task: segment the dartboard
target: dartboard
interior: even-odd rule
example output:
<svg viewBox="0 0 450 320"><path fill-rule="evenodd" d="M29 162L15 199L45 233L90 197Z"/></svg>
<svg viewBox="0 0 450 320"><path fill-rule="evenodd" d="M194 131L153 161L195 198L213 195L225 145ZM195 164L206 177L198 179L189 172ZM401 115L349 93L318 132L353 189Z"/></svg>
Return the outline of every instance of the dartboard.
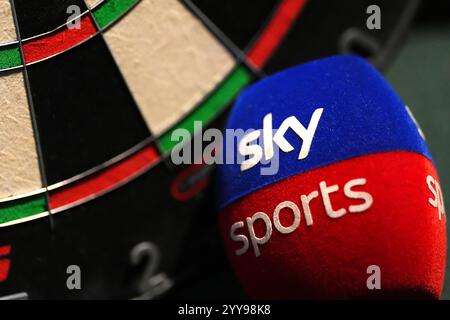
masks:
<svg viewBox="0 0 450 320"><path fill-rule="evenodd" d="M156 0L0 0L0 295L9 298L106 298L161 297L201 269L198 265L215 259L212 248L201 235L215 228L214 222L203 218L215 215L208 184L211 168L204 165L177 166L170 162L170 154L177 143L171 137L174 130L182 128L194 133L194 121L201 121L205 127L220 127L232 102L241 91L255 80L295 64L341 52L362 54L379 67L384 67L417 6L415 1L376 1L383 9L383 29L370 31L365 28L366 8L374 1L264 0L254 1ZM81 289L68 287L67 279L75 267L81 271Z"/></svg>

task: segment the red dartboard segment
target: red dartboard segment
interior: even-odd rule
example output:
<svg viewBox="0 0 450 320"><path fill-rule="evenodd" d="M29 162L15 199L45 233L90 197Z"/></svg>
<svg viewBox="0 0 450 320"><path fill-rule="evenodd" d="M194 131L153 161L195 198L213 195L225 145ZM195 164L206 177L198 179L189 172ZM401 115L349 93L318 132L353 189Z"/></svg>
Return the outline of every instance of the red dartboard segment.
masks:
<svg viewBox="0 0 450 320"><path fill-rule="evenodd" d="M80 26L77 28L70 29L66 27L59 29L55 33L27 41L23 42L23 51L24 59L27 64L39 61L63 52L86 40L96 34L97 30L92 19L89 15L85 15L80 21Z"/></svg>
<svg viewBox="0 0 450 320"><path fill-rule="evenodd" d="M68 207L88 200L98 195L111 190L119 186L128 180L147 170L159 161L159 154L153 146L148 146L131 156L111 166L106 169L74 183L59 189L50 192L49 197L49 205L52 213L58 212Z"/></svg>
<svg viewBox="0 0 450 320"><path fill-rule="evenodd" d="M0 283L6 281L8 277L10 268L10 261L11 260L3 258L8 255L9 255L11 250L11 245L6 245L8 246L4 246L0 247Z"/></svg>
<svg viewBox="0 0 450 320"><path fill-rule="evenodd" d="M0 257L6 256L10 254L11 248L11 246L7 245L8 246L4 246L0 247Z"/></svg>
<svg viewBox="0 0 450 320"><path fill-rule="evenodd" d="M0 283L6 281L8 278L10 266L10 260L8 259L0 259Z"/></svg>
<svg viewBox="0 0 450 320"><path fill-rule="evenodd" d="M207 171L207 165L203 164L193 164L176 176L173 181L171 185L171 193L172 197L178 201L188 201L194 198L198 194L204 190L208 186L210 181L210 177L208 173L203 173L200 171ZM196 175L199 175L198 180L190 184L186 181ZM186 190L182 190L183 184L186 184Z"/></svg>
<svg viewBox="0 0 450 320"><path fill-rule="evenodd" d="M296 20L308 1L306 0L284 0L279 6L272 18L265 29L249 51L247 55L248 62L255 68L262 68L267 61L276 49L289 30L293 22Z"/></svg>

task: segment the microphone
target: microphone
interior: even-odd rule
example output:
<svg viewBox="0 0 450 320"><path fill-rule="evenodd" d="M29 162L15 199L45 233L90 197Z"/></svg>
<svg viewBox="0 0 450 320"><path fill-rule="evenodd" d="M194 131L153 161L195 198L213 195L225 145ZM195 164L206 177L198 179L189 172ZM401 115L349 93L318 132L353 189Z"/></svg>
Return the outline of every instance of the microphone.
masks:
<svg viewBox="0 0 450 320"><path fill-rule="evenodd" d="M372 298L395 299L439 299L443 288L446 253L446 216L439 179L423 135L408 109L382 76L363 59L353 56L336 56L298 66L264 79L245 90L237 100L228 119L223 159L235 159L217 167L216 185L220 229L228 257L247 296L258 299L363 299Z"/></svg>

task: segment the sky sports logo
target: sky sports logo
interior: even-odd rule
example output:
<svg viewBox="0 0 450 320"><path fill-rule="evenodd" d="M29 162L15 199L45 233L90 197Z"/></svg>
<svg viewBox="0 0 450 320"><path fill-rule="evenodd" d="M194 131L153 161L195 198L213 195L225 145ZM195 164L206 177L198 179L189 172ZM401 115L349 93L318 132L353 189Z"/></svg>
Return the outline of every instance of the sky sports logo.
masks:
<svg viewBox="0 0 450 320"><path fill-rule="evenodd" d="M225 129L225 137L220 130L213 128L203 131L202 122L198 121L194 122L194 132L198 132L192 137L190 132L185 129L175 129L170 138L179 144L171 152L171 160L175 165L186 164L239 164L241 172L249 170L261 163L260 175L276 175L279 170L279 152L289 153L297 150L286 138L287 132L292 132L302 143L297 156L298 160L306 159L310 152L314 137L324 110L323 108L317 108L313 113L306 126L296 116L290 116L283 120L278 129L273 129L273 113L266 114L262 121L262 129ZM209 144L204 147L203 142L207 142ZM227 152L223 153L223 147Z"/></svg>
<svg viewBox="0 0 450 320"><path fill-rule="evenodd" d="M263 161L268 163L273 159L278 159L275 155L275 151L281 150L286 153L291 152L295 150L289 141L286 140L285 135L290 129L302 140L302 145L298 155L298 160L306 159L310 151L314 136L323 112L323 108L319 108L314 111L307 128L294 116L289 117L282 122L278 130L273 129L272 113L267 114L263 120L263 130L255 130L247 134L240 140L238 150L240 155L248 159L244 160L240 166L241 171L247 171Z"/></svg>
<svg viewBox="0 0 450 320"><path fill-rule="evenodd" d="M292 152L296 152L295 158L299 161L307 159L313 146L317 131L322 122L323 117L327 112L325 108L319 107L314 109L309 117L299 117L294 115L286 116L279 124L278 129L274 128L274 117L273 113L268 113L260 120L262 129L247 129L235 128L222 131L216 128L203 129L203 123L195 120L193 129L194 135L188 130L181 128L174 130L171 136L171 140L177 143L170 154L173 165L190 164L204 164L208 165L221 164L231 165L238 164L240 172L244 172L259 169L260 176L270 176L278 174L280 167L280 152L287 154ZM425 141L425 137L420 127L408 107L404 106L408 117L413 123L421 138ZM338 128L331 128L336 121L321 125L326 127L331 138L339 132ZM330 122L330 115L326 121ZM338 141L343 138L337 137Z"/></svg>

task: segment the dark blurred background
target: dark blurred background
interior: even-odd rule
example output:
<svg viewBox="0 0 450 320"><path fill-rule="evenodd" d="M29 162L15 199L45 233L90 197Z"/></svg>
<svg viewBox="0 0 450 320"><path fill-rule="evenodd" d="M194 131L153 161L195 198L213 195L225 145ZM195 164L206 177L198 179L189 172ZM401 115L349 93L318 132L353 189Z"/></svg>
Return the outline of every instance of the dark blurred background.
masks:
<svg viewBox="0 0 450 320"><path fill-rule="evenodd" d="M444 199L448 209L450 205L450 79L450 1L444 0L428 0L422 2L415 21L408 35L392 63L387 69L385 73L389 82L412 111L425 134L439 173ZM450 257L447 253L447 269L443 299L450 299ZM447 222L447 230L450 231L450 226Z"/></svg>

